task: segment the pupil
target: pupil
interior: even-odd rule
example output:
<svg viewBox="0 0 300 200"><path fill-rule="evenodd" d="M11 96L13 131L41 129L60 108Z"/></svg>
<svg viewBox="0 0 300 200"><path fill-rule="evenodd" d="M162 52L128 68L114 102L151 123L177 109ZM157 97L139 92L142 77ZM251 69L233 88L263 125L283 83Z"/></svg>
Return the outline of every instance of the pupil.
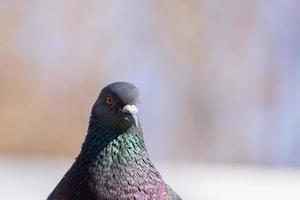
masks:
<svg viewBox="0 0 300 200"><path fill-rule="evenodd" d="M112 100L109 96L107 99L107 103L110 104L112 104Z"/></svg>

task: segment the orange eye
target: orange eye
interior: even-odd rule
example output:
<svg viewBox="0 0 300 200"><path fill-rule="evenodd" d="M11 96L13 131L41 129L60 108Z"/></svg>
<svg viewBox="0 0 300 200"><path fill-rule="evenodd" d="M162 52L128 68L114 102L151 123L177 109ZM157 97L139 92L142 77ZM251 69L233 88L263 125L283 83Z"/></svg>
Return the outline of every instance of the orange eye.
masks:
<svg viewBox="0 0 300 200"><path fill-rule="evenodd" d="M107 96L106 100L106 104L109 106L113 107L115 104L114 100L113 99L111 96Z"/></svg>

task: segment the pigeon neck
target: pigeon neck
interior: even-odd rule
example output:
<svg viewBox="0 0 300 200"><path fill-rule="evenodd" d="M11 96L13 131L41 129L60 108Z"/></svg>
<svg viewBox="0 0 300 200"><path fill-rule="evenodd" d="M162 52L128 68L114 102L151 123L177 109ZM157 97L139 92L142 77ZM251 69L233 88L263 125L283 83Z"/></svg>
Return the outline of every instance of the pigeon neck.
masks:
<svg viewBox="0 0 300 200"><path fill-rule="evenodd" d="M91 178L87 178L89 185L99 198L100 199L107 199L107 195L112 199L156 199L161 200L165 199L165 184L161 176L150 160L145 147L141 128L132 128L122 133L119 133L107 130L98 124L94 125L91 121L88 133L77 160L77 167L88 173L87 177L93 177ZM119 194L123 194L123 198L119 198ZM96 189L101 187L101 190Z"/></svg>
<svg viewBox="0 0 300 200"><path fill-rule="evenodd" d="M110 158L120 157L120 155L125 156L130 156L125 159L135 159L144 157L148 157L145 147L144 141L141 128L133 127L123 132L113 131L106 128L98 121L91 119L88 130L88 133L82 146L81 152L77 159L82 159L84 164L87 164L91 162L102 160L110 160ZM115 160L116 162L121 161L119 160Z"/></svg>
<svg viewBox="0 0 300 200"><path fill-rule="evenodd" d="M100 199L107 199L108 196L111 199L150 199L154 198L160 200L165 199L165 184L161 176L150 160L145 147L141 128L133 128L121 133L116 132L105 129L102 125L91 120L87 136L83 144L81 152L77 158L74 168L80 169L83 173L87 173L86 177L88 184ZM119 194L124 194L123 198L119 198ZM101 187L101 191L97 189Z"/></svg>

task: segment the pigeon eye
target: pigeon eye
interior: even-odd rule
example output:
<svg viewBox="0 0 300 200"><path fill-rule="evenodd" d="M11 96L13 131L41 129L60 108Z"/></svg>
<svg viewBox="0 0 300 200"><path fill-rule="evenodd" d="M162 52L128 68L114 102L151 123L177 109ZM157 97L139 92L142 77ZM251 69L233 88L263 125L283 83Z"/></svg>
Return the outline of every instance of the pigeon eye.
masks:
<svg viewBox="0 0 300 200"><path fill-rule="evenodd" d="M106 101L106 103L107 105L112 107L115 106L115 102L111 96L107 96Z"/></svg>

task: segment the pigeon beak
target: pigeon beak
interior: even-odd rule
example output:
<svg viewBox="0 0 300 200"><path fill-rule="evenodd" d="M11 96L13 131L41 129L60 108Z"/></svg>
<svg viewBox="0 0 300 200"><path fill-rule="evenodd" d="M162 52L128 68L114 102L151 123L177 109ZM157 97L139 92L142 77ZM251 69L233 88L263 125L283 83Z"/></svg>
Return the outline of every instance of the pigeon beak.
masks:
<svg viewBox="0 0 300 200"><path fill-rule="evenodd" d="M138 120L137 115L128 115L129 120L133 123L134 123L137 128L138 125Z"/></svg>
<svg viewBox="0 0 300 200"><path fill-rule="evenodd" d="M134 105L127 105L123 107L122 112L127 115L127 116L129 120L130 121L134 124L136 125L134 126L138 126L138 115L137 117L138 110L136 106Z"/></svg>

